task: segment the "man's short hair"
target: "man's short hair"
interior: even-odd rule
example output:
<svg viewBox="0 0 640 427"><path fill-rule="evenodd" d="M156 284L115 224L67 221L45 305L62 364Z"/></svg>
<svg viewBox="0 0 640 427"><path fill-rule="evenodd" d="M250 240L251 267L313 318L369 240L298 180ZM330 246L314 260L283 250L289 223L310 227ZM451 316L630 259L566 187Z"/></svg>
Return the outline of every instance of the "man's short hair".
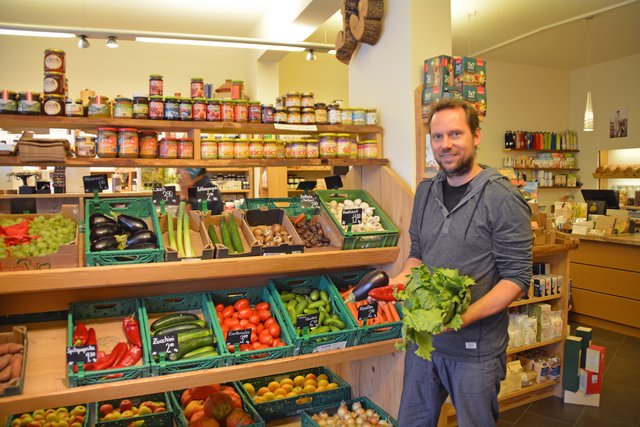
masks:
<svg viewBox="0 0 640 427"><path fill-rule="evenodd" d="M439 111L460 108L465 112L467 124L470 128L473 135L475 135L477 130L480 129L478 113L474 106L469 102L459 99L443 99L432 105L426 121L429 127L430 127L433 116Z"/></svg>

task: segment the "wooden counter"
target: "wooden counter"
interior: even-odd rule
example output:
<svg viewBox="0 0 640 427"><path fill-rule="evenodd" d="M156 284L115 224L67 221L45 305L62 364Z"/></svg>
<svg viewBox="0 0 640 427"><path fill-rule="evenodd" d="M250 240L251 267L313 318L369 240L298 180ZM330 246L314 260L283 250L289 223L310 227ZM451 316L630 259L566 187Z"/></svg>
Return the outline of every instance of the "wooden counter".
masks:
<svg viewBox="0 0 640 427"><path fill-rule="evenodd" d="M573 307L571 318L575 321L593 325L640 337L640 316L636 313L640 312L640 233L631 235L601 236L577 236L580 240L580 245L571 258L571 276L573 283L572 293Z"/></svg>

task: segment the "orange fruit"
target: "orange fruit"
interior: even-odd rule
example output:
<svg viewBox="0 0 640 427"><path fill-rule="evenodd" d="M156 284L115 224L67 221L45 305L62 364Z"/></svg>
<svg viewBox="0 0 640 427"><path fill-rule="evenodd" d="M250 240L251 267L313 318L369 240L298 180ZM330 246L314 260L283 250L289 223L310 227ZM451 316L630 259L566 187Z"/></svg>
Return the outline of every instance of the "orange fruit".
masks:
<svg viewBox="0 0 640 427"><path fill-rule="evenodd" d="M281 384L281 388L283 389L288 393L292 391L294 387L290 384Z"/></svg>
<svg viewBox="0 0 640 427"><path fill-rule="evenodd" d="M293 390L291 391L297 395L299 395L303 393L303 388L298 386L291 389Z"/></svg>
<svg viewBox="0 0 640 427"><path fill-rule="evenodd" d="M301 387L304 385L305 377L300 375L298 376L296 376L293 380L295 386Z"/></svg>
<svg viewBox="0 0 640 427"><path fill-rule="evenodd" d="M330 383L326 386L327 390L331 390L339 388L339 385L336 383Z"/></svg>
<svg viewBox="0 0 640 427"><path fill-rule="evenodd" d="M255 396L254 399L253 399L255 403L264 403L265 401L263 397L261 396Z"/></svg>
<svg viewBox="0 0 640 427"><path fill-rule="evenodd" d="M298 394L294 393L295 392L290 392L289 393L288 392L286 396L287 398L294 397L298 397Z"/></svg>
<svg viewBox="0 0 640 427"><path fill-rule="evenodd" d="M317 383L317 387L325 387L329 384L328 380L324 379L319 379Z"/></svg>
<svg viewBox="0 0 640 427"><path fill-rule="evenodd" d="M280 381L281 386L286 384L294 386L294 381L292 379L288 378L285 378Z"/></svg>
<svg viewBox="0 0 640 427"><path fill-rule="evenodd" d="M257 393L258 396L262 396L266 393L270 391L267 387L260 387Z"/></svg>
<svg viewBox="0 0 640 427"><path fill-rule="evenodd" d="M306 379L310 379L317 380L316 375L312 373L308 373L305 377Z"/></svg>
<svg viewBox="0 0 640 427"><path fill-rule="evenodd" d="M309 385L305 385L303 388L304 393L313 393L316 391L316 387L314 385L308 384Z"/></svg>
<svg viewBox="0 0 640 427"><path fill-rule="evenodd" d="M285 389L281 388L278 388L273 391L273 392L276 396L281 395L283 396L287 394L287 391Z"/></svg>
<svg viewBox="0 0 640 427"><path fill-rule="evenodd" d="M274 400L276 395L272 392L267 392L262 396L265 401L270 401Z"/></svg>
<svg viewBox="0 0 640 427"><path fill-rule="evenodd" d="M303 387L309 385L313 385L311 386L317 387L317 381L314 379L308 379L304 381L303 386Z"/></svg>
<svg viewBox="0 0 640 427"><path fill-rule="evenodd" d="M280 383L276 381L273 381L269 383L268 386L267 386L270 391L273 392L277 389L280 388Z"/></svg>
<svg viewBox="0 0 640 427"><path fill-rule="evenodd" d="M319 392L327 391L327 390L326 386L318 386L315 391L316 393Z"/></svg>
<svg viewBox="0 0 640 427"><path fill-rule="evenodd" d="M326 374L321 374L317 376L317 380L319 381L323 380L327 380L327 382L329 378L328 377Z"/></svg>

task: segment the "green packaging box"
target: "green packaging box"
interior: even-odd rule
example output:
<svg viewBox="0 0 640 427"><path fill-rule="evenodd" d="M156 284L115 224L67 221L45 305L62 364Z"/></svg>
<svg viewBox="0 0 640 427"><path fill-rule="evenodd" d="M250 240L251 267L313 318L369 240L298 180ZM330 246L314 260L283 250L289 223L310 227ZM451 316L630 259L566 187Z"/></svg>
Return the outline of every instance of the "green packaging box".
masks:
<svg viewBox="0 0 640 427"><path fill-rule="evenodd" d="M578 391L579 387L580 364L582 343L583 339L580 337L569 335L565 341L564 360L564 364L562 377L564 389L573 392Z"/></svg>

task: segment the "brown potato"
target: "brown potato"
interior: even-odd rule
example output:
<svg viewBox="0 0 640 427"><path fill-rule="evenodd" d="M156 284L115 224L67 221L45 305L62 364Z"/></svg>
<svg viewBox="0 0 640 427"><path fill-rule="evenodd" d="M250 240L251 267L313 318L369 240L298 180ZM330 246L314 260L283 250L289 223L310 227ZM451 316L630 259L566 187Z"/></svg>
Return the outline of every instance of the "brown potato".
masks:
<svg viewBox="0 0 640 427"><path fill-rule="evenodd" d="M21 374L23 361L23 355L18 353L14 354L11 358L10 365L10 375L11 379L19 378Z"/></svg>

